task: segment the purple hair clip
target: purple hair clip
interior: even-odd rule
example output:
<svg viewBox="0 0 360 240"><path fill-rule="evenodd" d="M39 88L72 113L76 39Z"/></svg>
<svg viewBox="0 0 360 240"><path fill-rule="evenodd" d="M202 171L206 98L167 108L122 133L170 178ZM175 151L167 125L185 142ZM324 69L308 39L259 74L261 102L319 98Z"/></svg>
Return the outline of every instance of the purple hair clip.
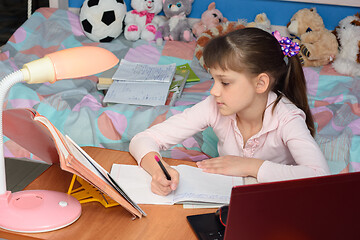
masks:
<svg viewBox="0 0 360 240"><path fill-rule="evenodd" d="M277 31L276 31L271 34L278 40L278 41L281 46L282 51L285 56L291 57L298 54L300 50L299 44L293 41L287 37L281 37L280 33Z"/></svg>

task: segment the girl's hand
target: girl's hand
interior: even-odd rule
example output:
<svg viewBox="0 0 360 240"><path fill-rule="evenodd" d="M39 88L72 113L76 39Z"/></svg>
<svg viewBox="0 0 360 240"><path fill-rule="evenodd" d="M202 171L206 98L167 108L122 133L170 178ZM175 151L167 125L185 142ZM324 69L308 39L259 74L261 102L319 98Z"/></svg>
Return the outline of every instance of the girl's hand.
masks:
<svg viewBox="0 0 360 240"><path fill-rule="evenodd" d="M151 189L153 193L164 196L167 195L176 189L178 185L179 181L179 173L174 169L169 166L164 164L165 167L171 177L171 180L167 180L165 175L161 168L159 166L159 169L154 172L152 176Z"/></svg>
<svg viewBox="0 0 360 240"><path fill-rule="evenodd" d="M165 175L161 168L155 159L155 155L156 156L161 159L161 157L158 153L154 152L149 152L142 158L141 165L152 177L151 188L152 192L159 195L167 195L176 189L178 185L179 181L179 174L176 170L172 168L164 161L162 161L163 164L166 169L170 175L171 179L172 180L167 180Z"/></svg>
<svg viewBox="0 0 360 240"><path fill-rule="evenodd" d="M204 172L220 174L234 176L245 177L250 176L257 177L258 170L264 161L259 159L251 158L247 158L236 156L228 155L226 156L218 157L197 162L197 166L203 170Z"/></svg>

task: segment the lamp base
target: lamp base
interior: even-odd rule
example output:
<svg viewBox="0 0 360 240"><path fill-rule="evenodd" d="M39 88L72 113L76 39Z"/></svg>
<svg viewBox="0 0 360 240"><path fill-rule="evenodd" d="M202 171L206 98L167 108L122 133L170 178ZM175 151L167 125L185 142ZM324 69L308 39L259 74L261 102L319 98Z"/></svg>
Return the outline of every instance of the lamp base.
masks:
<svg viewBox="0 0 360 240"><path fill-rule="evenodd" d="M9 191L0 196L0 228L12 231L31 233L46 232L59 229L69 225L76 221L81 216L81 205L77 199L65 193L45 190L28 190L12 193Z"/></svg>

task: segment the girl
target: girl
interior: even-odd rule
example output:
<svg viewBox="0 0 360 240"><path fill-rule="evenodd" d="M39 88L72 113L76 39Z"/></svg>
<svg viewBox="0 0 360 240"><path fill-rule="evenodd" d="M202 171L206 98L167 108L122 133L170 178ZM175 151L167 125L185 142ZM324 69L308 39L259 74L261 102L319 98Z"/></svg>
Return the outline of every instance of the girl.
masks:
<svg viewBox="0 0 360 240"><path fill-rule="evenodd" d="M281 38L276 31L276 37L258 28L246 28L212 39L205 48L203 53L204 61L214 80L211 95L201 102L179 114L136 135L130 143L130 152L138 162L152 177L151 189L155 194L166 195L177 188L179 177L178 172L165 163L164 164L170 175L172 180L167 180L162 170L154 159L155 155L159 156L159 150L167 148L182 141L196 133L211 126L218 138L218 157L197 162L197 166L206 172L236 176L255 176L259 182L265 182L324 175L330 172L323 154L313 138L315 131L314 124L307 100L305 79L299 59L297 55L299 48L287 38Z"/></svg>

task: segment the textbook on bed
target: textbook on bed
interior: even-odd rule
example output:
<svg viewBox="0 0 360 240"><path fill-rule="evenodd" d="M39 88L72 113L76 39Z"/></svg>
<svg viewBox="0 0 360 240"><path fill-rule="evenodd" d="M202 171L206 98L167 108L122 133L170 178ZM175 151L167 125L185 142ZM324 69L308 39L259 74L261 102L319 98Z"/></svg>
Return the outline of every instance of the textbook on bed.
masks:
<svg viewBox="0 0 360 240"><path fill-rule="evenodd" d="M113 82L110 86L103 100L104 103L118 103L133 104L155 106L165 104L176 69L176 64L162 65L135 63L122 59L118 68L113 77Z"/></svg>

